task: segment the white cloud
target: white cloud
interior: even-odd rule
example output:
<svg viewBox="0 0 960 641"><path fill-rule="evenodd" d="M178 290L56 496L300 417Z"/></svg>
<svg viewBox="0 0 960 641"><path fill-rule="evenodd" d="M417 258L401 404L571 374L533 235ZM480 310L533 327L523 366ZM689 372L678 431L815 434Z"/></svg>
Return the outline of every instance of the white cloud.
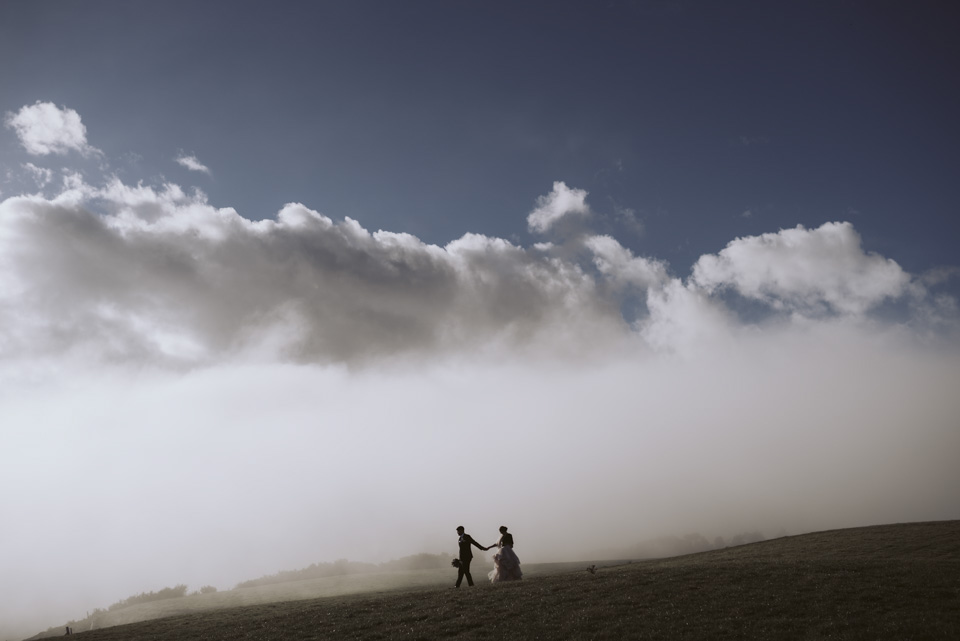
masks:
<svg viewBox="0 0 960 641"><path fill-rule="evenodd" d="M527 217L529 231L541 233L546 232L563 218L571 215L586 216L590 214L590 210L585 200L588 193L581 189L570 189L563 181L558 181L553 184L552 192L537 199L535 208Z"/></svg>
<svg viewBox="0 0 960 641"><path fill-rule="evenodd" d="M635 257L630 250L624 247L613 237L606 235L599 235L586 238L583 244L594 253L594 264L601 273L620 283L636 285L646 288L664 284L668 279L666 263L641 257Z"/></svg>
<svg viewBox="0 0 960 641"><path fill-rule="evenodd" d="M89 145L86 138L86 130L77 111L66 107L58 108L54 103L37 101L34 105L26 105L16 113L6 113L5 126L13 129L27 152L34 155L65 154L71 151L76 151L84 155L99 154L99 150Z"/></svg>
<svg viewBox="0 0 960 641"><path fill-rule="evenodd" d="M301 362L357 364L401 357L420 357L505 348L518 351L578 353L629 343L682 354L737 333L736 324L721 295L726 287L799 317L818 318L825 310L862 318L885 298L925 291L892 261L862 251L858 235L848 223L827 224L816 230L796 229L734 240L718 254L700 257L687 283L671 277L665 262L635 255L611 236L579 235L561 246L543 242L527 249L503 239L469 234L440 248L408 234L366 230L355 220L336 221L295 202L285 206L274 220L250 221L231 208L213 208L201 192L189 194L176 185L128 185L113 177L101 188L89 186L75 173L65 176L65 190L52 200L33 195L10 198L0 203L0 320L9 328L0 358L78 350L103 358L161 363L210 364L248 354ZM539 210L566 213L584 207L585 192L557 183L552 193L538 200ZM925 303L919 294L914 305L916 317L949 326L950 300ZM626 322L621 308L628 298L640 305L639 315Z"/></svg>
<svg viewBox="0 0 960 641"><path fill-rule="evenodd" d="M678 279L672 279L662 288L648 290L647 297L648 316L638 321L637 325L646 342L659 351L675 353L686 357L728 346L734 337L737 325L731 314L719 301L712 299L698 288L684 284Z"/></svg>
<svg viewBox="0 0 960 641"><path fill-rule="evenodd" d="M211 174L210 169L199 161L195 155L186 155L182 153L174 160L179 164L190 170L205 173L209 175Z"/></svg>
<svg viewBox="0 0 960 641"><path fill-rule="evenodd" d="M556 335L588 335L598 343L621 332L617 302L576 264L497 239L470 234L443 247L429 245L410 235L380 231L372 234L351 218L338 223L297 203L285 206L275 221L249 221L229 208L217 208L169 183L157 189L141 184L131 187L114 178L102 188L91 188L74 176L67 191L51 201L37 196L11 198L0 203L0 265L14 284L7 289L31 294L0 300L0 313L20 320L19 340L6 348L24 354L83 348L110 358L162 361L187 354L214 360L238 355L281 329L289 335L282 358L316 362L350 362L422 352L436 353L502 343L525 349L548 344ZM193 345L171 351L163 345ZM156 333L168 337L158 343ZM89 208L99 203L99 214Z"/></svg>
<svg viewBox="0 0 960 641"><path fill-rule="evenodd" d="M695 263L691 281L710 292L729 287L745 297L765 302L775 308L808 315L826 312L861 315L885 300L902 296L910 290L911 278L895 261L863 251L859 235L849 222L834 222L809 231L801 226L779 232L735 239L716 255L704 255Z"/></svg>
<svg viewBox="0 0 960 641"><path fill-rule="evenodd" d="M30 174L40 188L44 187L52 181L53 177L53 172L48 168L42 168L28 162L23 164L23 166Z"/></svg>

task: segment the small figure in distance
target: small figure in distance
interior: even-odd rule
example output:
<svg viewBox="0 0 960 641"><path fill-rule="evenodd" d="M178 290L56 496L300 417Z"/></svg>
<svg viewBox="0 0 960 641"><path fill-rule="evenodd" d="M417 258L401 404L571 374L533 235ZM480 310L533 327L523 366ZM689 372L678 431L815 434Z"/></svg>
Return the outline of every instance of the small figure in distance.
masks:
<svg viewBox="0 0 960 641"><path fill-rule="evenodd" d="M465 528L459 525L456 530L458 534L459 556L459 564L455 565L458 569L458 576L455 587L459 588L464 577L466 577L468 586L472 587L474 584L470 570L470 565L473 557L471 545L475 546L480 549L486 551L490 547L483 547L473 539L470 535L465 533Z"/></svg>
<svg viewBox="0 0 960 641"><path fill-rule="evenodd" d="M595 574L596 570L596 565L594 564L585 569L588 570L586 571L592 574Z"/></svg>
<svg viewBox="0 0 960 641"><path fill-rule="evenodd" d="M522 580L522 575L519 558L513 550L514 544L514 540L512 534L508 533L506 525L499 528L501 536L496 545L500 550L493 556L494 566L494 570L489 573L488 577L492 583L504 581Z"/></svg>

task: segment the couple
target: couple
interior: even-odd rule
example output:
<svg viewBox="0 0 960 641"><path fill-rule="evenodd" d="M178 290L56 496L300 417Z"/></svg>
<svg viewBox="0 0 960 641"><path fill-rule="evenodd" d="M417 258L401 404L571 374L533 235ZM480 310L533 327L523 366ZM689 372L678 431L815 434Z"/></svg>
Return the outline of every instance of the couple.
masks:
<svg viewBox="0 0 960 641"><path fill-rule="evenodd" d="M493 557L494 569L488 575L491 582L518 580L522 578L519 559L513 551L514 542L512 534L508 533L506 525L499 528L501 536L496 544L484 547L477 543L470 535L466 534L463 526L457 527L459 550L459 559L454 561L454 565L458 568L458 576L455 587L459 588L465 575L469 587L474 585L470 570L472 555L471 545L485 551L495 546L500 549Z"/></svg>

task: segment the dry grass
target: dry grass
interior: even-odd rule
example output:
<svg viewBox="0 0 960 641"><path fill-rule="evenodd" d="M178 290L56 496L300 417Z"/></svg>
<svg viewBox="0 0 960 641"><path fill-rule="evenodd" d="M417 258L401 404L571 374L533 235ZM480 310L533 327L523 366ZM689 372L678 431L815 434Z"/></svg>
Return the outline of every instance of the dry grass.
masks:
<svg viewBox="0 0 960 641"><path fill-rule="evenodd" d="M232 608L96 630L79 634L82 641L346 639L382 640L463 638L471 639L960 639L960 521L869 527L804 535L672 559L640 562L602 569L593 575L583 571L533 576L522 582L459 589L429 587Z"/></svg>

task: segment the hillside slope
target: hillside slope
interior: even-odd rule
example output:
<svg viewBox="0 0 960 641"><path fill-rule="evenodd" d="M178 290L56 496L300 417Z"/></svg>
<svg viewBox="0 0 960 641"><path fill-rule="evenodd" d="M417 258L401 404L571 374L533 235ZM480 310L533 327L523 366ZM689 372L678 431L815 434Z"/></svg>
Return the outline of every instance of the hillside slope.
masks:
<svg viewBox="0 0 960 641"><path fill-rule="evenodd" d="M960 639L960 521L879 526L815 533L671 559L637 562L602 569L595 574L580 571L529 577L522 582L455 590L448 587L361 594L226 609L83 632L80 636L86 641L141 640L216 641L230 639L439 639L453 637L471 639L630 639L649 638L729 639L818 638L845 639Z"/></svg>

